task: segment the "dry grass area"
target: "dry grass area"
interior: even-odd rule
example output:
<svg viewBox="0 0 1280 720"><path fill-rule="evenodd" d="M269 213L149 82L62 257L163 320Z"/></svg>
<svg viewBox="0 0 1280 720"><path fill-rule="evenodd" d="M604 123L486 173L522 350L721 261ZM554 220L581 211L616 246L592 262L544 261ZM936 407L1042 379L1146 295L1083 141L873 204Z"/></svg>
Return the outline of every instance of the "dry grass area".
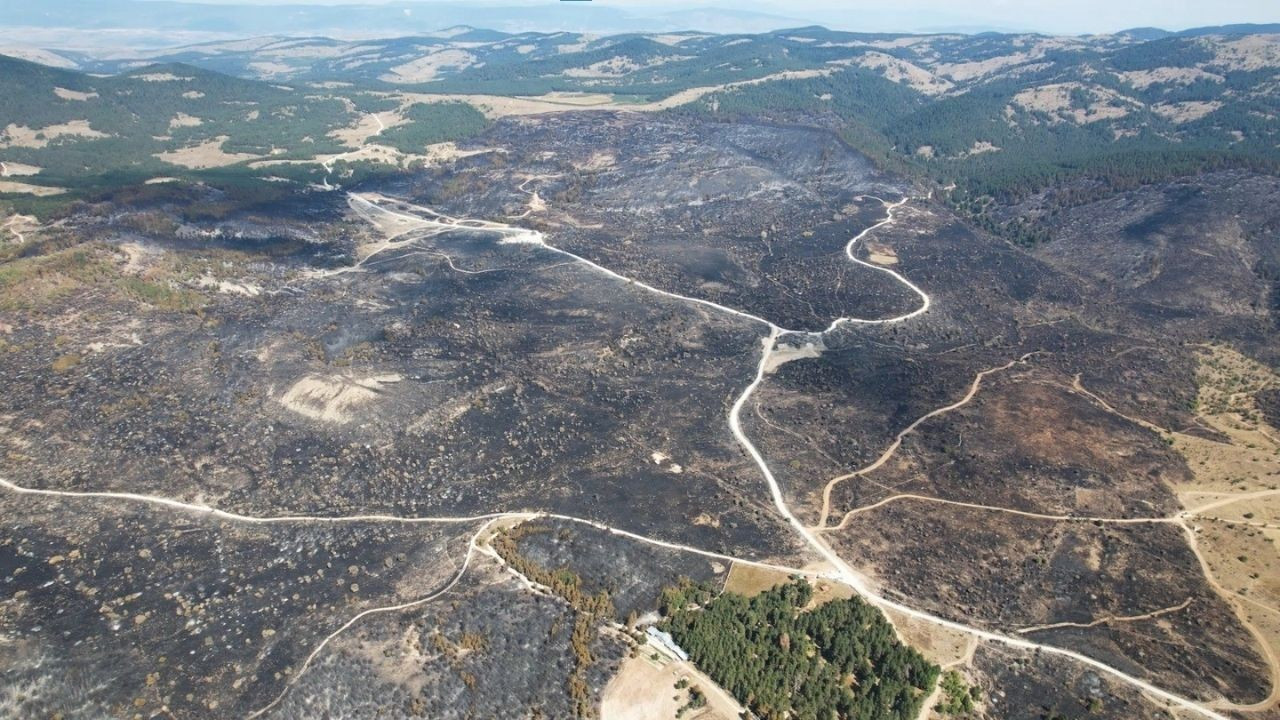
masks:
<svg viewBox="0 0 1280 720"><path fill-rule="evenodd" d="M55 87L53 91L56 96L62 99L76 101L85 101L99 97L98 92L81 92L59 87Z"/></svg>
<svg viewBox="0 0 1280 720"><path fill-rule="evenodd" d="M1150 70L1140 70L1120 72L1115 74L1121 79L1139 90L1144 90L1153 85L1189 85L1200 80L1220 83L1224 81L1223 77L1197 68L1175 67L1158 67Z"/></svg>
<svg viewBox="0 0 1280 720"><path fill-rule="evenodd" d="M1191 484L1176 488L1184 505L1193 509L1215 499L1212 494L1239 493L1273 489L1280 485L1280 432L1266 423L1252 398L1259 391L1280 385L1280 378L1268 368L1228 348L1212 345L1201 350L1198 373L1197 419L1200 424L1225 436L1229 442L1218 442L1180 432L1172 433L1172 446L1185 457L1194 477Z"/></svg>
<svg viewBox="0 0 1280 720"><path fill-rule="evenodd" d="M1197 540L1201 553L1218 583L1229 593L1250 599L1280 612L1280 557L1275 544L1280 535L1280 530L1222 521L1203 519L1192 523L1198 529Z"/></svg>
<svg viewBox="0 0 1280 720"><path fill-rule="evenodd" d="M1205 512L1204 516L1246 524L1280 526L1280 494L1263 497L1253 497L1217 507ZM1206 496L1200 504L1222 499L1231 495ZM1193 508L1197 505L1193 503L1189 506Z"/></svg>
<svg viewBox="0 0 1280 720"><path fill-rule="evenodd" d="M228 136L218 136L200 144L172 151L154 154L154 157L168 163L191 169L203 169L228 166L242 162L258 159L258 155L239 153L227 153L222 149L223 143L229 140Z"/></svg>
<svg viewBox="0 0 1280 720"><path fill-rule="evenodd" d="M376 114L361 114L355 124L328 132L329 136L339 141L347 147L357 149L362 147L385 129L404 124L406 120L402 113L405 107L403 104L398 110L381 112Z"/></svg>
<svg viewBox="0 0 1280 720"><path fill-rule="evenodd" d="M789 582L790 576L785 572L754 566L733 563L724 586L724 591L750 596L759 594L779 585Z"/></svg>
<svg viewBox="0 0 1280 720"><path fill-rule="evenodd" d="M613 104L613 99L611 95L600 93L592 93L561 91L554 91L538 96L526 96L526 99L536 100L542 102L565 104L582 107L588 107Z"/></svg>
<svg viewBox="0 0 1280 720"><path fill-rule="evenodd" d="M1073 82L1068 82L1035 87L1021 91L1012 98L1013 104L1025 110L1044 113L1051 116L1051 122L1069 122L1080 125L1123 117L1140 104L1130 98L1100 86ZM1077 97L1082 93L1088 96L1088 104L1082 107L1077 102Z"/></svg>
<svg viewBox="0 0 1280 720"><path fill-rule="evenodd" d="M906 643L916 649L930 661L942 666L948 666L966 663L971 659L976 643L969 635L891 610L886 610L886 615L896 628Z"/></svg>
<svg viewBox="0 0 1280 720"><path fill-rule="evenodd" d="M51 196L65 193L66 189L61 187L34 185L28 183L24 183L4 180L0 180L0 193L27 194L37 196Z"/></svg>
<svg viewBox="0 0 1280 720"><path fill-rule="evenodd" d="M108 135L93 129L88 120L75 120L65 123L61 123L38 128L33 128L10 124L0 134L0 148L15 147L33 148L37 149L46 147L50 141L65 137L84 138L88 139L109 137Z"/></svg>
<svg viewBox="0 0 1280 720"><path fill-rule="evenodd" d="M672 670L671 663L652 660L642 647L641 653L624 661L618 672L605 688L602 697L601 720L674 720L679 709L683 703L673 685L678 679Z"/></svg>
<svg viewBox="0 0 1280 720"><path fill-rule="evenodd" d="M1270 369L1225 346L1207 346L1199 350L1197 422L1225 436L1226 442L1217 442L1179 432L1171 433L1173 447L1185 457L1194 475L1191 483L1177 487L1180 502L1196 515L1188 521L1195 534L1198 553L1214 584L1234 603L1239 616L1266 647L1272 664L1280 654L1280 552L1275 544L1280 536L1280 495L1263 494L1280 486L1280 433L1266 422L1253 399L1257 392L1280 386L1280 378ZM1253 493L1231 503L1231 497Z"/></svg>
<svg viewBox="0 0 1280 720"><path fill-rule="evenodd" d="M29 176L39 174L43 169L37 166L9 161L0 161L0 177Z"/></svg>
<svg viewBox="0 0 1280 720"><path fill-rule="evenodd" d="M858 57L858 64L867 68L877 70L887 79L893 82L906 85L920 92L931 95L941 94L952 88L953 83L911 63L884 53L870 52Z"/></svg>
<svg viewBox="0 0 1280 720"><path fill-rule="evenodd" d="M387 82L408 84L428 82L435 79L442 69L462 70L470 66L476 62L476 57L470 53L459 49L446 49L431 53L407 63L391 68L389 73L383 75L379 78Z"/></svg>
<svg viewBox="0 0 1280 720"><path fill-rule="evenodd" d="M687 663L671 660L648 645L641 645L637 655L624 661L618 672L603 691L600 713L601 720L732 720L741 716L742 707L721 688ZM680 708L688 701L688 690L674 687L682 679L687 679L689 683L705 693L708 703L704 708L678 715Z"/></svg>
<svg viewBox="0 0 1280 720"><path fill-rule="evenodd" d="M751 597L791 581L791 575L782 571L737 563L733 563L722 590ZM825 580L818 580L813 583L813 598L809 607L816 607L836 599L845 599L853 596L853 590L845 585L832 583Z"/></svg>
<svg viewBox="0 0 1280 720"><path fill-rule="evenodd" d="M840 67L834 64L829 67L794 71L785 71L754 79L713 86L688 88L659 101L644 103L619 103L611 96L601 94L553 93L538 96L504 97L491 95L402 93L397 96L408 102L464 102L470 104L491 119L588 109L654 112L665 110L691 103L711 94L735 88L756 85L783 80L794 80L828 76Z"/></svg>
<svg viewBox="0 0 1280 720"><path fill-rule="evenodd" d="M1221 108L1223 104L1217 101L1190 101L1175 103L1162 103L1151 106L1151 110L1176 124L1180 124L1200 119Z"/></svg>
<svg viewBox="0 0 1280 720"><path fill-rule="evenodd" d="M1280 66L1280 35L1254 34L1235 40L1223 42L1214 46L1215 56L1210 65L1224 67L1231 70L1252 71Z"/></svg>
<svg viewBox="0 0 1280 720"><path fill-rule="evenodd" d="M994 57L978 61L971 61L956 63L945 63L934 66L933 70L938 74L960 82L972 80L992 74L1006 69L1042 58L1046 52L1046 48L1037 46L1031 50Z"/></svg>

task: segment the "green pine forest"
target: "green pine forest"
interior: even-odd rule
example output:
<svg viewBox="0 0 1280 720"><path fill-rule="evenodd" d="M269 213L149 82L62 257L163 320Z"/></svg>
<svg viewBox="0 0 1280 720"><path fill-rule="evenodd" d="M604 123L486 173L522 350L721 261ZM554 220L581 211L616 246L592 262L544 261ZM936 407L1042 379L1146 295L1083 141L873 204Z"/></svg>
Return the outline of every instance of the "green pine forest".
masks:
<svg viewBox="0 0 1280 720"><path fill-rule="evenodd" d="M690 655L691 661L763 720L909 720L917 717L922 705L937 680L940 668L926 661L917 651L899 642L891 625L876 608L855 597L834 600L809 610L813 588L801 578L749 598L735 593L714 594L707 586L689 583L664 591L661 605L666 619L662 625Z"/></svg>

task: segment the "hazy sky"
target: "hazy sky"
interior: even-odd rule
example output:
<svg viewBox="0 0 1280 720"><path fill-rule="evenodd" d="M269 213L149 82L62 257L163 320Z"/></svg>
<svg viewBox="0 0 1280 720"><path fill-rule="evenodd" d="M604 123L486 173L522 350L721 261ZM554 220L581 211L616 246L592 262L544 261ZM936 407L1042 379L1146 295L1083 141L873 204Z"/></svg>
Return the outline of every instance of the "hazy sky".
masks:
<svg viewBox="0 0 1280 720"><path fill-rule="evenodd" d="M964 3L953 0L592 0L594 5L633 9L689 9L715 6L754 10L817 22L842 29L906 31L968 26L1070 33L1103 32L1139 26L1156 26L1174 30L1200 26L1247 22L1280 22L1280 0L972 0ZM385 4L389 2L430 5L434 0L202 0L222 4ZM475 4L506 5L559 4L559 0L472 0Z"/></svg>

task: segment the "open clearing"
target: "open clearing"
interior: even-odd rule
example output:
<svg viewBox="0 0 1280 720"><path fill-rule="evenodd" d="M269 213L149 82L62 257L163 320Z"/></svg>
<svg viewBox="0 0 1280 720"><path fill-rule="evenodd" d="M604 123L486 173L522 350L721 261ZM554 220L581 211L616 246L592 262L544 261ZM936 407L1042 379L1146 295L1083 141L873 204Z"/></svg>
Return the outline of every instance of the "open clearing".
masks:
<svg viewBox="0 0 1280 720"><path fill-rule="evenodd" d="M686 663L672 660L658 652L650 645L640 645L637 656L626 659L615 676L606 687L602 696L601 719L606 720L688 720L733 720L740 717L741 707L721 689ZM683 678L706 694L708 703L704 708L678 715L679 710L688 700L688 691L674 687Z"/></svg>
<svg viewBox="0 0 1280 720"><path fill-rule="evenodd" d="M227 166L251 160L257 159L258 155L238 153L227 153L222 148L223 143L229 140L228 136L219 136L197 145L166 152L154 154L154 157L168 163L192 169L204 169Z"/></svg>

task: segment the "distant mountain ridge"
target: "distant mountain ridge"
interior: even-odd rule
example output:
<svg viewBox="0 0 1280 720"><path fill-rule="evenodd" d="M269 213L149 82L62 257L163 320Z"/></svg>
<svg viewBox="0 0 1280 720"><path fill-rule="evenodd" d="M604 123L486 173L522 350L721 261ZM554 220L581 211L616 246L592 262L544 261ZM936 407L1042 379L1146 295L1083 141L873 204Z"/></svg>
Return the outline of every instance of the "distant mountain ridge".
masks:
<svg viewBox="0 0 1280 720"><path fill-rule="evenodd" d="M1187 29L1179 31L1171 31L1156 27L1144 27L1127 29L1116 33L1139 41L1147 41L1175 37L1195 37L1213 35L1231 36L1236 35L1261 34L1280 34L1280 23L1259 24L1253 23L1242 23L1213 26L1207 26Z"/></svg>
<svg viewBox="0 0 1280 720"><path fill-rule="evenodd" d="M658 12L644 12L594 3L548 3L541 5L485 5L465 2L415 3L400 2L375 5L218 5L157 0L45 0L39 3L0 3L0 26L87 29L137 28L152 31L211 32L242 35L309 34L335 35L357 29L363 34L424 34L459 25L502 32L557 31L602 32L671 31L698 28L726 32L762 32L788 25L804 24L798 19L747 10L695 8Z"/></svg>

